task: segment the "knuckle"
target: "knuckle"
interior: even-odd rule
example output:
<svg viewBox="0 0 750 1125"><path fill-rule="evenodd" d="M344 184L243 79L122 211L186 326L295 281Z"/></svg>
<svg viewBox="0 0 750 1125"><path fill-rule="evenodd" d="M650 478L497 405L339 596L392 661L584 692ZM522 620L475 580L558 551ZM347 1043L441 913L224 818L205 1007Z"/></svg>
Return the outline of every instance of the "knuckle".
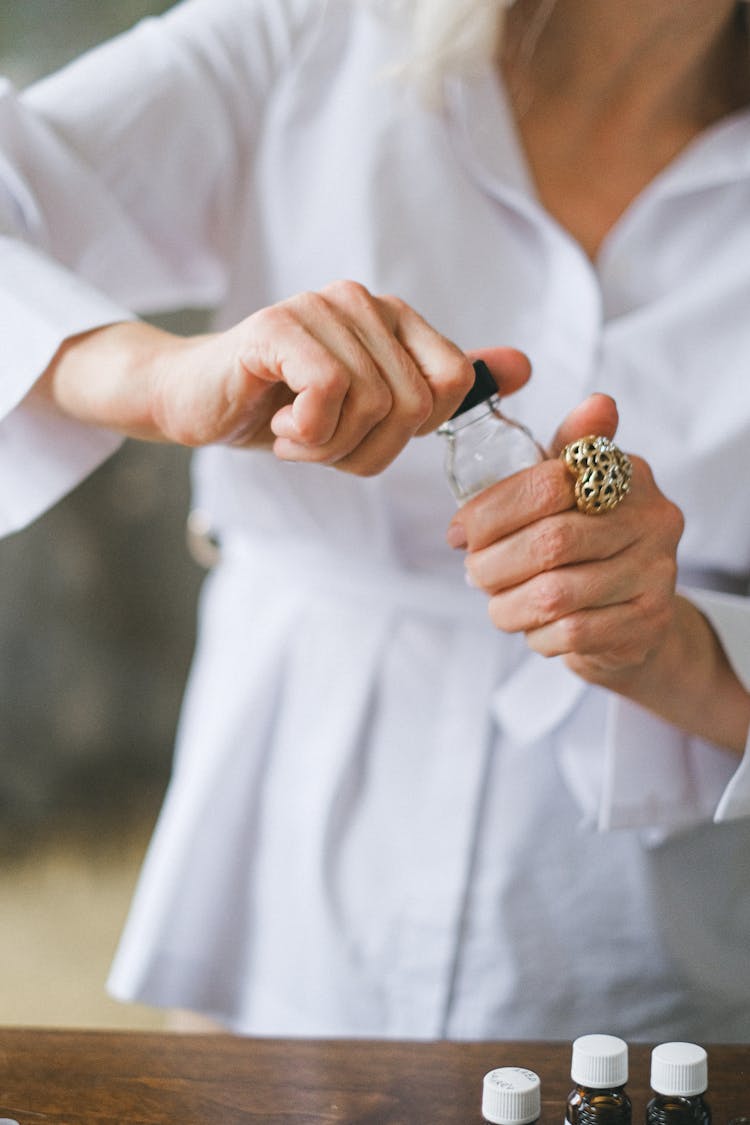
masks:
<svg viewBox="0 0 750 1125"><path fill-rule="evenodd" d="M564 583L558 574L550 572L545 574L539 575L535 581L534 598L536 609L541 619L545 622L557 619L563 612L565 605L566 593Z"/></svg>
<svg viewBox="0 0 750 1125"><path fill-rule="evenodd" d="M674 617L672 606L667 602L663 600L652 616L652 622L656 635L661 637L671 623Z"/></svg>
<svg viewBox="0 0 750 1125"><path fill-rule="evenodd" d="M372 305L374 300L370 292L362 283L348 279L338 279L322 287L321 293L322 299L328 299L339 305L356 308Z"/></svg>
<svg viewBox="0 0 750 1125"><path fill-rule="evenodd" d="M628 451L627 456L631 463L634 476L642 476L653 485L654 481L652 472L648 462L642 457L635 453Z"/></svg>
<svg viewBox="0 0 750 1125"><path fill-rule="evenodd" d="M284 301L260 309L251 316L249 320L255 330L261 334L267 333L271 339L280 335L291 327L300 324L292 301Z"/></svg>
<svg viewBox="0 0 750 1125"><path fill-rule="evenodd" d="M299 313L304 322L316 321L323 316L328 315L329 307L322 293L312 290L308 290L298 294L288 302L290 309Z"/></svg>
<svg viewBox="0 0 750 1125"><path fill-rule="evenodd" d="M386 307L399 318L404 314L411 311L411 308L404 299L394 294L388 293L380 296L379 300L382 305Z"/></svg>
<svg viewBox="0 0 750 1125"><path fill-rule="evenodd" d="M320 390L324 395L334 397L344 396L350 384L349 374L345 366L333 355L326 355L319 358L314 371L315 382Z"/></svg>
<svg viewBox="0 0 750 1125"><path fill-rule="evenodd" d="M672 502L668 501L665 516L665 529L670 540L676 545L682 537L685 527L685 520L684 515L680 508Z"/></svg>
<svg viewBox="0 0 750 1125"><path fill-rule="evenodd" d="M668 576L666 581L653 584L640 598L638 604L642 626L652 629L660 629L664 626L669 624L673 613L672 602L672 593L673 585Z"/></svg>
<svg viewBox="0 0 750 1125"><path fill-rule="evenodd" d="M546 512L562 510L571 506L572 493L571 486L572 479L563 463L555 459L544 460L525 474L525 484L528 491L528 503L532 512Z"/></svg>
<svg viewBox="0 0 750 1125"><path fill-rule="evenodd" d="M346 418L348 425L359 432L366 433L389 416L393 409L393 396L389 387L383 382L377 382L369 385L365 388L360 388L357 393L349 396L345 402Z"/></svg>
<svg viewBox="0 0 750 1125"><path fill-rule="evenodd" d="M563 651L574 653L584 653L587 648L587 639L586 620L584 614L574 613L563 618L558 624Z"/></svg>
<svg viewBox="0 0 750 1125"><path fill-rule="evenodd" d="M676 557L671 554L663 556L652 563L650 570L653 580L653 590L663 597L671 597L676 584L678 571Z"/></svg>
<svg viewBox="0 0 750 1125"><path fill-rule="evenodd" d="M415 430L430 418L433 407L432 395L424 380L419 380L404 398L401 411L403 419L409 428Z"/></svg>
<svg viewBox="0 0 750 1125"><path fill-rule="evenodd" d="M467 356L450 346L446 353L445 357L441 363L440 380L445 392L462 400L474 384L474 370Z"/></svg>
<svg viewBox="0 0 750 1125"><path fill-rule="evenodd" d="M394 396L388 385L382 381L378 381L370 386L366 395L363 400L361 408L362 416L370 422L377 422L388 416L394 408Z"/></svg>
<svg viewBox="0 0 750 1125"><path fill-rule="evenodd" d="M488 600L487 611L491 622L494 627L500 631L505 632L511 632L515 631L511 626L506 610L504 597L495 595Z"/></svg>
<svg viewBox="0 0 750 1125"><path fill-rule="evenodd" d="M464 561L467 580L470 586L479 589L487 589L488 587L483 556L481 552L477 554L466 554Z"/></svg>
<svg viewBox="0 0 750 1125"><path fill-rule="evenodd" d="M575 538L569 525L559 520L547 520L538 525L535 530L532 548L534 559L543 570L550 570L569 561Z"/></svg>

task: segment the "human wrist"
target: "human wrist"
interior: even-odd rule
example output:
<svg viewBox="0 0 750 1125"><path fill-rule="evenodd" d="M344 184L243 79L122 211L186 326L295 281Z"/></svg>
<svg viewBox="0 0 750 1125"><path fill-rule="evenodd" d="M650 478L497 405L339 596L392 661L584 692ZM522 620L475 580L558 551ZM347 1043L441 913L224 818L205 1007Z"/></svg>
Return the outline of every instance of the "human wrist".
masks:
<svg viewBox="0 0 750 1125"><path fill-rule="evenodd" d="M697 606L680 595L675 595L672 619L663 632L660 643L637 669L632 669L609 685L613 691L655 713L689 734L740 753L745 749L750 725L750 696L737 677L711 624Z"/></svg>
<svg viewBox="0 0 750 1125"><path fill-rule="evenodd" d="M95 328L65 340L31 392L34 396L43 397L62 413L86 424L111 429L126 436L155 441L169 440L161 427L155 405L158 400L157 390L176 350L184 344L181 338L141 321L123 321Z"/></svg>

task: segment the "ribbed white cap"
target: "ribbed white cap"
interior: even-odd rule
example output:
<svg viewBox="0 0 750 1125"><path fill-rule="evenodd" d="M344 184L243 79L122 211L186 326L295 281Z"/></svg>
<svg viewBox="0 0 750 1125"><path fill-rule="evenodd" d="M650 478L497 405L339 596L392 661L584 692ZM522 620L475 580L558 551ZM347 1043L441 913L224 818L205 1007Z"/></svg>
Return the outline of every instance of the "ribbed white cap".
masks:
<svg viewBox="0 0 750 1125"><path fill-rule="evenodd" d="M574 1041L572 1052L571 1077L576 1084L592 1088L601 1089L613 1088L624 1085L628 1078L628 1045L620 1038L608 1035L594 1034L580 1037Z"/></svg>
<svg viewBox="0 0 750 1125"><path fill-rule="evenodd" d="M485 1075L483 1086L482 1113L485 1119L495 1125L529 1125L540 1117L541 1109L540 1078L533 1072L522 1068L506 1067L495 1069Z"/></svg>
<svg viewBox="0 0 750 1125"><path fill-rule="evenodd" d="M703 1093L708 1087L707 1054L703 1048L695 1044L680 1042L670 1042L658 1046L652 1051L651 1062L651 1086L656 1093L668 1095L688 1097Z"/></svg>

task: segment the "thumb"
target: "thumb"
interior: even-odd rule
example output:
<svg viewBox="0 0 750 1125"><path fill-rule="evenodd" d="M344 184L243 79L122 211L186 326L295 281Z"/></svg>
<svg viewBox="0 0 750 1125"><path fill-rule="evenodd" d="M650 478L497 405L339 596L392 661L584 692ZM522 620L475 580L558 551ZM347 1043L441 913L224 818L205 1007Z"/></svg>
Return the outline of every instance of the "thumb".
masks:
<svg viewBox="0 0 750 1125"><path fill-rule="evenodd" d="M497 384L500 394L504 396L510 394L519 389L527 382L531 374L531 363L527 356L519 350L511 347L494 347L470 350L466 353L471 361L480 359L485 362Z"/></svg>
<svg viewBox="0 0 750 1125"><path fill-rule="evenodd" d="M568 414L554 435L549 452L551 457L557 457L566 444L590 434L614 438L619 419L615 400L611 396L596 392L588 397Z"/></svg>

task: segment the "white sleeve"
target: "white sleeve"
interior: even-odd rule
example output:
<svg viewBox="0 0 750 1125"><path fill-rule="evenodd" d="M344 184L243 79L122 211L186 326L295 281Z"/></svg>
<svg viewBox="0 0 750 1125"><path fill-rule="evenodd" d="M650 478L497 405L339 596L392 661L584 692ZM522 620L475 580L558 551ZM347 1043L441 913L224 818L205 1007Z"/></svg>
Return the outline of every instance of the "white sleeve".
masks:
<svg viewBox="0 0 750 1125"><path fill-rule="evenodd" d="M0 535L20 527L58 499L117 446L119 438L77 424L33 403L28 392L66 337L143 312L219 304L228 287L239 194L249 189L252 153L272 85L317 9L317 0L187 0L159 19L149 19L20 94L0 79Z"/></svg>
<svg viewBox="0 0 750 1125"><path fill-rule="evenodd" d="M670 831L708 820L722 821L750 816L750 731L744 755L739 759L735 753L686 734L626 700L615 696L611 697L605 759L605 773L598 821L601 828L639 827ZM750 691L750 598L693 588L680 592L694 602L712 624L739 679Z"/></svg>

